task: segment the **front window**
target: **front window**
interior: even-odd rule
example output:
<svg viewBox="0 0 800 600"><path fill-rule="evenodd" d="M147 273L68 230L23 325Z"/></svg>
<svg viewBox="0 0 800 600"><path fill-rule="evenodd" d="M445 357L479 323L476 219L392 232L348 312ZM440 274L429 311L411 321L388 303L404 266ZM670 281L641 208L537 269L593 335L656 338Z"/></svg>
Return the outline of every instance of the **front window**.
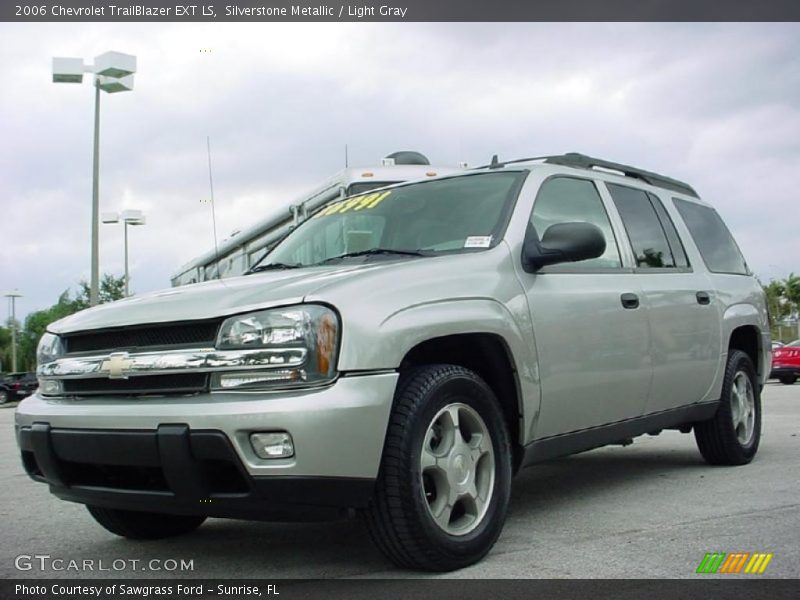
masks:
<svg viewBox="0 0 800 600"><path fill-rule="evenodd" d="M541 239L551 225L568 222L581 222L596 225L602 232L606 241L606 250L602 256L570 264L559 264L559 269L610 268L618 268L622 266L617 244L609 219L600 196L594 183L588 180L562 176L556 176L545 181L538 192L529 223Z"/></svg>
<svg viewBox="0 0 800 600"><path fill-rule="evenodd" d="M525 176L525 172L499 172L478 174L423 182L354 196L329 204L304 223L267 255L261 268L277 265L294 267L307 266L347 259L344 254L391 256L404 253L426 255L479 250L495 246L502 235L513 201Z"/></svg>

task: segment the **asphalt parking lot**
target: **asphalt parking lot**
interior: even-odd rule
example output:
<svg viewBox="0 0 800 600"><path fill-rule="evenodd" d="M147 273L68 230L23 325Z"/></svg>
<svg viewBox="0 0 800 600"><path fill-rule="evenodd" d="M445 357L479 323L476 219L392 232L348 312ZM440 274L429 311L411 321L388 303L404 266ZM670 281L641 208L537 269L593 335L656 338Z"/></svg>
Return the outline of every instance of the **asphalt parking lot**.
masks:
<svg viewBox="0 0 800 600"><path fill-rule="evenodd" d="M706 552L769 552L775 555L762 577L800 578L800 384L785 386L770 382L763 393L764 424L760 450L752 465L732 468L710 467L702 461L692 436L668 431L656 437L640 437L629 447L608 447L523 470L515 480L510 516L498 544L483 562L448 576L476 578L715 578L694 573ZM19 555L48 555L52 559L84 561L141 561L112 576L164 577L165 571L141 569L155 558L154 566L171 567L171 561L191 561L193 569L168 573L170 577L205 578L324 578L354 577L383 578L431 576L397 570L373 548L364 525L358 520L316 524L276 524L211 519L198 532L182 538L153 542L133 542L116 537L97 526L82 506L59 501L23 473L13 436L13 408L0 408L0 577L109 577L109 572L41 569L35 561L21 561L32 569L18 570Z"/></svg>

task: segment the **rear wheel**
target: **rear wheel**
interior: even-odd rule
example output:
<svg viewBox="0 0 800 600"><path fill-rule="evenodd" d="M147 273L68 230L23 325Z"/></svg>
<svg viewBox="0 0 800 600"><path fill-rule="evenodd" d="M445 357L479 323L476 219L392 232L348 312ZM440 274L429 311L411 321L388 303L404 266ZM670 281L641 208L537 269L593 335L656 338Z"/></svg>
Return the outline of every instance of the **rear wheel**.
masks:
<svg viewBox="0 0 800 600"><path fill-rule="evenodd" d="M705 460L710 464L719 465L739 465L749 463L756 454L759 443L761 427L761 413L760 390L752 361L747 354L738 350L731 350L728 358L719 409L713 418L696 425L694 429L698 447Z"/></svg>
<svg viewBox="0 0 800 600"><path fill-rule="evenodd" d="M175 515L114 509L91 506L86 506L89 512L95 520L107 530L117 535L131 539L148 540L161 539L181 535L195 530L206 520L206 516Z"/></svg>
<svg viewBox="0 0 800 600"><path fill-rule="evenodd" d="M780 382L785 385L792 385L797 381L797 377L795 376L783 376L779 378Z"/></svg>
<svg viewBox="0 0 800 600"><path fill-rule="evenodd" d="M390 560L402 567L438 571L452 570L472 564L485 556L494 544L502 529L509 501L511 477L511 451L507 423L493 392L477 374L461 367L449 365L433 365L416 369L403 376L398 387L387 433L382 462L374 496L366 515L371 535L376 544Z"/></svg>

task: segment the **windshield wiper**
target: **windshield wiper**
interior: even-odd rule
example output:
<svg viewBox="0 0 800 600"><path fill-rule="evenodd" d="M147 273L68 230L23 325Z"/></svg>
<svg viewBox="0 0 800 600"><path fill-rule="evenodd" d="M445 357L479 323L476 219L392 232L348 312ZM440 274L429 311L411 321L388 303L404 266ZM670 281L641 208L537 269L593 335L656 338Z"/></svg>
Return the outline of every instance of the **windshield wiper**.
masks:
<svg viewBox="0 0 800 600"><path fill-rule="evenodd" d="M413 256L431 256L431 253L417 250L401 250L382 248L372 248L372 249L350 252L328 258L314 264L324 264L335 260L353 257L376 255L390 255Z"/></svg>
<svg viewBox="0 0 800 600"><path fill-rule="evenodd" d="M257 265L248 270L245 274L250 274L269 270L292 269L300 268L306 265L296 264L289 264L278 262L274 263L270 263Z"/></svg>

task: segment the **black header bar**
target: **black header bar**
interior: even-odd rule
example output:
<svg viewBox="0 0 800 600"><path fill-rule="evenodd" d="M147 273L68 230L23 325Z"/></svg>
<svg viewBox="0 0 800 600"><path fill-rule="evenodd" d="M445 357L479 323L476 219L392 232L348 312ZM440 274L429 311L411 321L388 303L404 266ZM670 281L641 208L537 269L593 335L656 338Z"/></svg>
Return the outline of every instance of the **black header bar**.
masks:
<svg viewBox="0 0 800 600"><path fill-rule="evenodd" d="M59 579L29 579L0 581L0 596L5 600L263 600L336 600L340 598L350 600L439 600L452 598L460 600L529 600L533 598L590 598L594 600L665 600L677 598L692 600L743 598L750 600L786 600L796 598L797 582L792 580L751 579L744 575L738 579L703 579L699 576L691 580L538 580L515 579L493 580L482 579L316 580L277 580L139 579L135 580L75 578Z"/></svg>
<svg viewBox="0 0 800 600"><path fill-rule="evenodd" d="M339 0L226 0L218 2L183 0L186 4L161 0L4 0L0 5L0 21L9 22L381 22L546 22L550 21L599 22L689 22L698 21L733 22L800 21L800 1L793 0L367 0L343 2Z"/></svg>

